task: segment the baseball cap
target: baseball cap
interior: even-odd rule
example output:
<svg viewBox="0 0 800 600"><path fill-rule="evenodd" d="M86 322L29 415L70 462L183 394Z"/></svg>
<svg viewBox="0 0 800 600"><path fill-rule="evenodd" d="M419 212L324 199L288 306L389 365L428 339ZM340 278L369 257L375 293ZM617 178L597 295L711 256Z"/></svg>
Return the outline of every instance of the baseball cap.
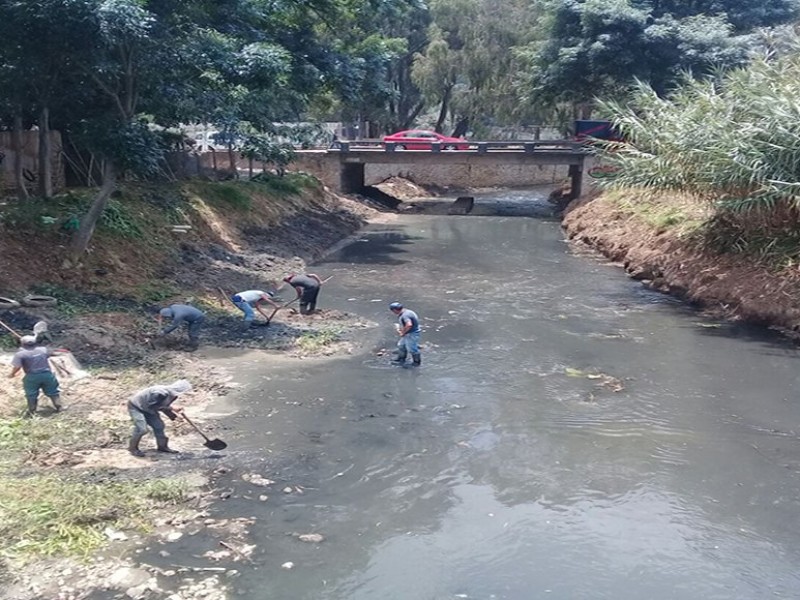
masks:
<svg viewBox="0 0 800 600"><path fill-rule="evenodd" d="M403 307L402 303L395 301L396 302L392 302L389 306L389 308L393 310L398 309L402 309Z"/></svg>

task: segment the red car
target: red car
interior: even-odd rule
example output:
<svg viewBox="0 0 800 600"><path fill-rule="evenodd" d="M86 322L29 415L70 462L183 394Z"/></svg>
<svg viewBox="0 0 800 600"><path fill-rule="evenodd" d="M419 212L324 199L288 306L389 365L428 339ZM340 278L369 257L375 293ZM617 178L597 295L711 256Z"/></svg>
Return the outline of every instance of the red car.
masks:
<svg viewBox="0 0 800 600"><path fill-rule="evenodd" d="M452 151L453 150L469 150L469 145L464 139L445 136L436 132L427 130L405 130L383 137L383 143L395 143L394 150L431 150L431 142L440 142L442 150Z"/></svg>

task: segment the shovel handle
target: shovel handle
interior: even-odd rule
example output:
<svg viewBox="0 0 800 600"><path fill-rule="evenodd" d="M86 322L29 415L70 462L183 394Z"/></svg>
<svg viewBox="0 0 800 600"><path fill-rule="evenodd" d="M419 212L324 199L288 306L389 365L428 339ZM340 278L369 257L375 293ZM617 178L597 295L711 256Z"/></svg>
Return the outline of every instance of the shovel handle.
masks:
<svg viewBox="0 0 800 600"><path fill-rule="evenodd" d="M275 308L272 313L269 317L266 322L268 324L270 323L272 319L279 310L287 307L291 304L299 300L299 297L295 297L295 298L287 302L282 305Z"/></svg>
<svg viewBox="0 0 800 600"><path fill-rule="evenodd" d="M21 339L21 335L15 331L7 325L4 322L0 321L0 326L1 326L7 330L19 339Z"/></svg>
<svg viewBox="0 0 800 600"><path fill-rule="evenodd" d="M201 431L185 413L181 413L185 421L198 433L208 442L211 440L207 437L205 433Z"/></svg>

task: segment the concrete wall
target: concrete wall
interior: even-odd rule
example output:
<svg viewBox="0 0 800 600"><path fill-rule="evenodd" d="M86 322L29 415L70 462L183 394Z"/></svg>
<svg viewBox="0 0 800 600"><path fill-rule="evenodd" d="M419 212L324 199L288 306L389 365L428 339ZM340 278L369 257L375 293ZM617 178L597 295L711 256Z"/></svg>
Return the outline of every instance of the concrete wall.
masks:
<svg viewBox="0 0 800 600"><path fill-rule="evenodd" d="M467 188L506 187L520 187L564 182L568 175L568 165L494 164L485 162L476 164L447 164L429 162L417 164L406 163L390 164L379 164L369 163L365 165L365 185L373 185L394 176L403 176L421 185L453 186ZM290 165L288 170L305 171L314 175L330 187L338 189L340 185L340 164L324 153L305 153L298 156L297 160Z"/></svg>
<svg viewBox="0 0 800 600"><path fill-rule="evenodd" d="M38 172L39 131L22 131L22 148L21 153L27 188L31 193L35 193L38 185ZM15 152L12 148L12 131L0 131L0 154L3 158L0 162L0 193L9 194L16 192L14 173ZM53 185L55 190L64 189L64 168L62 158L62 141L59 131L50 132L52 149Z"/></svg>
<svg viewBox="0 0 800 600"><path fill-rule="evenodd" d="M526 157L522 154L501 158L496 162L474 155L463 159L469 159L469 164L458 163L459 156L455 153L438 159L448 159L449 163L425 161L416 164L399 162L395 164L369 163L363 165L365 185L374 185L394 176L403 176L421 185L450 186L466 188L519 187L548 184L562 184L568 177L568 165L525 164ZM199 176L213 176L215 161L217 172L231 171L227 152L216 152L216 162L211 152L198 153L174 153L168 158L175 177L182 179ZM287 171L303 171L314 175L330 188L340 190L343 184L342 173L346 171L338 156L322 152L299 153L297 159L289 165ZM246 177L249 164L236 153L236 166L241 176ZM255 173L261 172L262 165L256 161L253 166ZM354 161L349 167L362 167L361 163ZM511 161L503 165L502 161Z"/></svg>
<svg viewBox="0 0 800 600"><path fill-rule="evenodd" d="M404 165L368 164L365 170L366 185L378 183L392 176L403 176L421 185L455 186L465 188L518 187L555 183L559 183L567 177L568 167L564 165L534 165L512 164L505 165L457 164L450 165L440 164L408 164Z"/></svg>

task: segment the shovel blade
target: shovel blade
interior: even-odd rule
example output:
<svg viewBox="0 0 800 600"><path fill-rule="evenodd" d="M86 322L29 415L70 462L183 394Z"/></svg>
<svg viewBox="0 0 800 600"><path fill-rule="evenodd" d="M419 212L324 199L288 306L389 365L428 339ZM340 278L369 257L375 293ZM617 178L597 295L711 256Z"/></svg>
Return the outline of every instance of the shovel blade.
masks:
<svg viewBox="0 0 800 600"><path fill-rule="evenodd" d="M204 443L204 446L212 450L218 451L227 448L227 444L223 441L219 439L212 439Z"/></svg>

